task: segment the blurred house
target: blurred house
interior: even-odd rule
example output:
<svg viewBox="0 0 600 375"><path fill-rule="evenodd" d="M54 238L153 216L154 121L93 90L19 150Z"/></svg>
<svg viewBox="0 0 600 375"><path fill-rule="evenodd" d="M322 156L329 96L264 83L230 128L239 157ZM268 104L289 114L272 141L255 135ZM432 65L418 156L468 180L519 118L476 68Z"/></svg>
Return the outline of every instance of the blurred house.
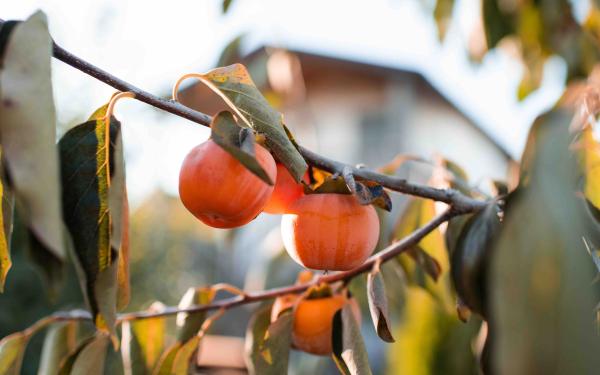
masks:
<svg viewBox="0 0 600 375"><path fill-rule="evenodd" d="M247 66L256 84L270 102L284 113L286 124L290 127L301 144L332 158L349 163L363 163L372 167L383 165L399 154L417 155L429 159L438 154L453 161L468 171L472 182L480 182L484 178L505 179L510 160L508 153L418 72L303 51L284 50L262 46L243 56L227 51L230 57L222 58L218 65L225 65L240 61ZM222 101L202 84L192 84L181 91L180 99L185 105L210 114L226 108Z"/></svg>

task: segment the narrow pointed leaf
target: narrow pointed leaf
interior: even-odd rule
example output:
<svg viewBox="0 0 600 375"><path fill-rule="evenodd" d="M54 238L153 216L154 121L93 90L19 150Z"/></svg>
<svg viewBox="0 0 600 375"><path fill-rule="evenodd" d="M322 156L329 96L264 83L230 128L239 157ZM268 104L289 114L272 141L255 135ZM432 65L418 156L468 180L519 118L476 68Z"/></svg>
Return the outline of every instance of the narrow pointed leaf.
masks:
<svg viewBox="0 0 600 375"><path fill-rule="evenodd" d="M288 169L297 182L301 181L308 166L286 133L281 113L272 108L253 82L246 68L240 63L212 70L201 76L201 80L221 97L246 126L265 136L267 146Z"/></svg>
<svg viewBox="0 0 600 375"><path fill-rule="evenodd" d="M21 332L18 332L3 338L0 342L0 374L7 375L19 375L27 343L30 337Z"/></svg>
<svg viewBox="0 0 600 375"><path fill-rule="evenodd" d="M6 182L3 176L0 180L0 263L0 293L3 292L7 275L12 265L10 250L10 241L12 234L12 227L14 202L12 194L9 187ZM0 175L4 175L3 171L4 167L0 162Z"/></svg>
<svg viewBox="0 0 600 375"><path fill-rule="evenodd" d="M117 294L117 279L119 250L111 246L111 219L122 224L122 218L116 217L112 218L110 208L110 180L119 166L115 164L115 151L120 135L120 124L114 117L110 121L110 139L106 139L106 123L103 116L99 116L73 128L66 133L59 142L63 188L63 213L66 225L73 240L75 261L83 291L97 326L100 330L114 333L114 323L116 314ZM119 214L118 204L112 208ZM117 187L123 182L115 181Z"/></svg>
<svg viewBox="0 0 600 375"><path fill-rule="evenodd" d="M60 366L63 360L67 358L76 348L77 342L77 322L60 322L49 327L45 337L39 366L38 375L57 375L60 370Z"/></svg>
<svg viewBox="0 0 600 375"><path fill-rule="evenodd" d="M177 338L180 343L185 343L197 334L201 327L206 317L206 312L197 312L195 313L178 313L176 320L178 331ZM210 303L214 299L215 293L211 288L189 288L182 298L178 306L180 308L186 308L195 305L202 305Z"/></svg>
<svg viewBox="0 0 600 375"><path fill-rule="evenodd" d="M255 157L255 152L254 135L250 129L239 127L236 122L231 112L224 111L217 114L213 119L211 126L211 139L246 167L247 169L269 185L273 185L274 183Z"/></svg>
<svg viewBox="0 0 600 375"><path fill-rule="evenodd" d="M450 25L452 18L452 14L454 6L454 0L437 0L434 11L434 17L437 25L438 33L438 37L440 41L443 41Z"/></svg>
<svg viewBox="0 0 600 375"><path fill-rule="evenodd" d="M50 271L46 273L51 286L57 281L56 273L60 274L62 270L61 266L66 254L64 243L60 194L60 176L58 158L55 142L56 130L56 120L51 81L51 67L52 41L48 32L46 17L42 12L37 12L27 20L13 27L7 41L4 53L3 68L0 72L0 130L3 158L15 196L18 210L28 229L32 244L31 249L35 258L43 260L43 265Z"/></svg>
<svg viewBox="0 0 600 375"><path fill-rule="evenodd" d="M76 350L64 361L60 370L59 375L103 375L104 373L105 362L109 340L109 336L103 334L99 334L82 342Z"/></svg>
<svg viewBox="0 0 600 375"><path fill-rule="evenodd" d="M109 190L109 209L111 221L111 231L110 235L111 247L119 252L117 278L118 289L117 302L117 309L122 310L128 305L130 298L129 263L129 209L125 173L125 165L123 152L123 145L121 133L119 133L114 144L113 163L114 167L112 170L111 182Z"/></svg>
<svg viewBox="0 0 600 375"><path fill-rule="evenodd" d="M172 373L171 371L177 354L182 345L183 344L179 342L177 342L171 346L163 353L159 359L157 364L152 373L154 375L171 375Z"/></svg>
<svg viewBox="0 0 600 375"><path fill-rule="evenodd" d="M492 255L491 251L494 242L501 228L499 215L500 211L497 204L493 203L475 215L464 225L451 259L451 276L456 290L462 301L473 311L485 316L486 292L489 260Z"/></svg>
<svg viewBox="0 0 600 375"><path fill-rule="evenodd" d="M194 355L197 351L200 341L200 337L194 336L183 345L179 349L173 361L171 373L175 375L187 375L190 370L190 365L193 361Z"/></svg>
<svg viewBox="0 0 600 375"><path fill-rule="evenodd" d="M519 194L507 204L502 230L497 240L491 263L490 332L495 332L491 355L494 373L511 374L536 372L541 373L580 374L595 373L600 367L600 342L594 322L594 306L597 301L597 294L591 284L596 273L581 239L587 228L588 216L576 195L579 180L575 159L568 149L572 143L567 130L572 118L572 113L554 111L538 117L536 133L528 144L530 157L527 186L521 186Z"/></svg>
<svg viewBox="0 0 600 375"><path fill-rule="evenodd" d="M359 326L351 309L350 305L346 304L343 308L336 313L333 320L332 344L333 350L333 358L341 373L353 375L366 375L372 373L369 364L366 349L362 337Z"/></svg>
<svg viewBox="0 0 600 375"><path fill-rule="evenodd" d="M270 375L283 374L287 373L289 357L289 353L291 346L293 323L293 315L291 311L287 311L279 315L275 322L270 323L271 307L266 307L257 311L252 317L249 323L246 333L246 353L245 360L250 374Z"/></svg>
<svg viewBox="0 0 600 375"><path fill-rule="evenodd" d="M388 304L383 277L380 272L369 272L367 279L367 295L371 317L377 333L381 339L387 342L395 342L391 332L391 327L388 310Z"/></svg>
<svg viewBox="0 0 600 375"><path fill-rule="evenodd" d="M128 374L134 375L141 374L150 374L159 359L164 347L166 323L164 318L151 318L147 319L137 320L123 322L122 331L122 335L121 350L127 375Z"/></svg>

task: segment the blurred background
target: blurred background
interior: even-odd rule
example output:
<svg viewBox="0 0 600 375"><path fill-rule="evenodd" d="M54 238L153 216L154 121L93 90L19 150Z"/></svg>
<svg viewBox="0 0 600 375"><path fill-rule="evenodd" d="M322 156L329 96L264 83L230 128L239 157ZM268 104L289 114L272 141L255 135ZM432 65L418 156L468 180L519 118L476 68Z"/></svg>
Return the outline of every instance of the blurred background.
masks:
<svg viewBox="0 0 600 375"><path fill-rule="evenodd" d="M90 62L152 93L170 97L171 86L183 73L204 71L242 61L268 100L281 111L299 143L326 156L350 163L363 163L376 169L400 155L415 155L429 162L444 157L463 167L475 188L488 189L488 179L508 179L520 155L532 120L561 96L568 73L567 65L561 57L551 56L540 63L538 88L525 97L522 93L525 67L510 44L486 54L480 0L456 0L450 18L436 22L436 1L418 0L326 1L233 1L228 12L223 12L222 1L196 1L170 0L168 4L138 0L22 0L0 2L0 19L23 19L39 8L48 15L51 34L59 45ZM135 101L120 101L115 112L123 125L131 215L131 272L132 300L127 310L142 310L157 300L168 305L176 305L188 287L227 282L249 291L290 284L300 268L284 253L278 227L280 217L263 214L243 229L226 231L207 228L184 209L177 195L179 166L189 150L209 137L208 129ZM403 277L388 280L388 292L392 295L395 344L384 344L373 331L368 312L363 302L363 330L373 371L378 374L477 374L474 350L479 323L475 318L465 325L429 291L411 286L405 289ZM82 306L76 279L70 275L60 296L51 300L44 289L42 279L17 249L13 251L14 265L8 276L6 292L0 296L0 337L26 327L53 310ZM54 88L61 133L80 122L109 99L114 90L60 62L53 61ZM179 100L191 107L212 115L225 106L206 89L192 80L183 84ZM243 337L249 315L256 306L234 309L215 325L215 334ZM291 374L320 374L337 373L330 359L293 353ZM406 162L396 173L417 182L429 182L433 168L426 163ZM381 237L386 239L407 202L395 195L393 213L381 215L386 229ZM35 374L39 337L29 347L23 371ZM583 19L590 8L589 1L570 1L575 18ZM360 300L365 300L362 277L352 283Z"/></svg>

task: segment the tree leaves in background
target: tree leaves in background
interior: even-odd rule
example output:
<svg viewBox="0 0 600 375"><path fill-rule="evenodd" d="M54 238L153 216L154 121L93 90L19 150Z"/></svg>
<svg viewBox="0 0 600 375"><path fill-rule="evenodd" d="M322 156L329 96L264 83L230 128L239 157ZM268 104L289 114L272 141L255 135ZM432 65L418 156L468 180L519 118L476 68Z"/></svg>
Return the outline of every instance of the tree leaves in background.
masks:
<svg viewBox="0 0 600 375"><path fill-rule="evenodd" d="M449 311L454 310L454 300L450 283L449 270L449 260L443 237L438 227L421 240L418 245L396 258L403 268L409 282L422 286L426 289ZM409 203L401 215L393 230L391 241L400 240L436 217L435 202L427 199L413 198Z"/></svg>
<svg viewBox="0 0 600 375"><path fill-rule="evenodd" d="M22 332L18 332L5 337L0 342L0 374L7 375L19 375L27 343L28 343L30 336Z"/></svg>
<svg viewBox="0 0 600 375"><path fill-rule="evenodd" d="M113 333L117 306L117 281L119 250L110 245L120 243L120 247L125 246L126 230L111 228L111 222L123 225L126 220L118 216L126 214L123 209L125 203L115 203L111 208L111 202L115 202L115 196L127 199L124 190L124 172L116 172L121 166L114 161L122 161L122 155L115 154L122 151L119 122L112 117L109 122L110 130L109 140L106 139L106 123L104 118L106 105L94 113L90 120L69 130L59 142L63 187L63 215L73 241L75 255L74 260L86 299L94 318L97 328L103 331ZM110 192L111 180L115 191ZM117 346L116 338L113 334L113 343ZM117 237L117 233L121 236L120 241ZM123 176L114 180L115 176ZM109 148L107 153L106 147L107 143Z"/></svg>
<svg viewBox="0 0 600 375"><path fill-rule="evenodd" d="M4 292L4 286L8 272L12 265L10 253L10 247L11 243L14 202L12 193L4 178L4 168L1 160L1 149L0 151L0 234L0 293Z"/></svg>
<svg viewBox="0 0 600 375"><path fill-rule="evenodd" d="M38 375L56 375L59 373L61 362L66 358L76 349L77 339L77 322L72 321L68 322L61 322L53 324L49 327L45 337L38 371Z"/></svg>
<svg viewBox="0 0 600 375"><path fill-rule="evenodd" d="M103 375L104 373L105 362L109 340L109 336L102 333L100 333L83 341L74 352L69 355L63 363L59 372L59 375Z"/></svg>
<svg viewBox="0 0 600 375"><path fill-rule="evenodd" d="M489 258L492 256L491 251L495 238L500 230L500 210L496 203L492 203L483 210L473 216L466 222L458 239L456 246L451 256L451 276L456 290L461 300L473 311L485 317L486 294Z"/></svg>
<svg viewBox="0 0 600 375"><path fill-rule="evenodd" d="M514 21L512 15L505 13L500 7L500 2L496 0L482 0L483 9L482 10L487 46L490 49L494 48L504 37L513 33L515 29Z"/></svg>
<svg viewBox="0 0 600 375"><path fill-rule="evenodd" d="M199 345L200 339L197 335L201 328L207 316L207 311L204 311L191 313L183 312L177 314L176 323L178 328L177 335L177 341L163 352L152 374L160 375L179 374L181 370L184 366L188 366L191 359L191 355L195 352ZM178 308L183 309L196 305L202 305L209 304L214 299L216 292L209 286L204 288L189 288L184 295L179 303Z"/></svg>
<svg viewBox="0 0 600 375"><path fill-rule="evenodd" d="M222 3L222 13L224 14L228 12L233 2L233 0L223 0Z"/></svg>
<svg viewBox="0 0 600 375"><path fill-rule="evenodd" d="M492 363L498 373L570 373L574 374L595 373L600 367L600 343L594 324L594 305L598 297L591 284L595 274L594 266L587 255L581 237L586 231L586 215L582 203L575 195L578 180L576 163L569 151L568 125L572 118L571 113L556 111L540 116L531 131L528 147L533 146L534 150L525 150L532 155L527 186L522 186L507 204L502 230L497 240L491 264L491 291L490 327L495 339L492 348Z"/></svg>
<svg viewBox="0 0 600 375"><path fill-rule="evenodd" d="M439 40L443 41L451 23L451 18L454 6L454 0L437 0L434 10L434 17L437 25L438 35Z"/></svg>
<svg viewBox="0 0 600 375"><path fill-rule="evenodd" d="M0 133L5 167L8 173L11 186L14 191L18 210L23 220L27 225L31 239L30 245L33 258L42 265L50 285L54 286L60 278L65 253L60 194L60 178L58 156L55 143L56 129L56 120L52 89L50 61L52 50L52 41L48 31L46 17L42 12L37 12L27 20L14 26L6 44L3 65L0 75L1 98L0 103Z"/></svg>
<svg viewBox="0 0 600 375"><path fill-rule="evenodd" d="M301 181L308 166L305 161L287 135L284 127L282 114L272 108L253 82L246 68L240 64L234 64L229 66L214 69L200 76L201 81L221 97L245 125L266 137L266 145L286 167L297 182Z"/></svg>
<svg viewBox="0 0 600 375"><path fill-rule="evenodd" d="M391 332L391 327L388 310L388 303L385 289L384 280L380 271L373 271L368 274L367 281L367 295L371 317L376 331L381 339L387 342L395 342Z"/></svg>
<svg viewBox="0 0 600 375"><path fill-rule="evenodd" d="M592 127L588 125L582 132L580 136L580 158L582 162L585 181L584 186L584 194L589 203L597 210L600 210L600 143L595 140Z"/></svg>
<svg viewBox="0 0 600 375"><path fill-rule="evenodd" d="M126 375L135 375L150 374L155 365L159 359L164 347L166 326L165 319L160 317L129 321L122 322L122 334L121 349ZM148 311L160 311L152 305Z"/></svg>
<svg viewBox="0 0 600 375"><path fill-rule="evenodd" d="M293 323L293 313L289 311L281 313L276 321L271 324L271 306L267 306L256 311L249 321L246 336L245 344L246 348L245 358L249 374L270 375L286 374L288 370L289 353L291 346Z"/></svg>
<svg viewBox="0 0 600 375"><path fill-rule="evenodd" d="M274 183L259 163L255 156L255 145L253 132L248 128L242 128L238 126L231 112L223 111L213 117L211 125L211 139L241 163L251 172L269 185L274 185Z"/></svg>
<svg viewBox="0 0 600 375"><path fill-rule="evenodd" d="M355 375L362 375L371 374L367 353L362 337L359 326L353 313L350 305L347 304L335 314L333 319L332 340L332 345L333 351L332 356L338 368L342 374Z"/></svg>

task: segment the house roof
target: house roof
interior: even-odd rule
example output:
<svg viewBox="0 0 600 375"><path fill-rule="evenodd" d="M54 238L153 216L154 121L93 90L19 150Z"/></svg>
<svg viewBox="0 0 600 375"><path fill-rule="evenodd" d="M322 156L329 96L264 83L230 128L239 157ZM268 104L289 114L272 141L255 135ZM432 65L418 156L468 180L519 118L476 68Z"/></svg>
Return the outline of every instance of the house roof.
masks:
<svg viewBox="0 0 600 375"><path fill-rule="evenodd" d="M328 54L323 51L315 51L305 48L287 47L286 50L295 54L299 57L305 79L314 74L319 74L314 69L329 66L335 67L336 71L345 71L351 74L358 72L362 76L366 76L373 79L389 80L391 76L395 79L412 79L419 83L423 90L439 93L439 98L462 114L474 128L496 145L499 151L508 158L512 158L516 156L508 150L505 143L499 141L499 139L489 132L489 127L479 121L477 117L465 108L463 103L459 103L441 86L436 84L434 80L428 78L425 73L409 64L388 64L379 61L362 59L357 56L346 56L338 54ZM277 48L269 45L255 45L250 49L242 47L237 39L230 47L225 49L224 55L220 59L218 65L225 65L240 61L248 63L258 60L267 53L268 49ZM210 91L195 83L183 89L185 91L194 86L196 97L202 97L203 108L208 108L215 112L226 109L223 103L214 97L208 100ZM184 97L184 104L193 106L195 99ZM250 67L251 72L254 78L254 73Z"/></svg>

